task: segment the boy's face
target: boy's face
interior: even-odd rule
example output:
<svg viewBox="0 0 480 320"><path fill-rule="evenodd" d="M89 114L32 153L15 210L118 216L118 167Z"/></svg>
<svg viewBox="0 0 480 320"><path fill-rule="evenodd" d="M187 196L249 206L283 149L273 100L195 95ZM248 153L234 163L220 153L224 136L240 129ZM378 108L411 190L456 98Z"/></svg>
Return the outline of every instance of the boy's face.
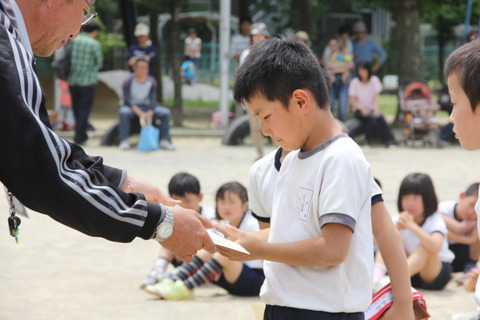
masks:
<svg viewBox="0 0 480 320"><path fill-rule="evenodd" d="M463 89L456 73L454 73L449 76L447 81L453 107L453 109L449 119L454 125L453 130L462 147L467 150L473 150L480 149L480 111L472 112L470 102Z"/></svg>
<svg viewBox="0 0 480 320"><path fill-rule="evenodd" d="M463 193L460 196L460 200L457 205L456 208L457 216L462 220L475 220L477 219L477 215L475 211L475 206L479 197L476 195L468 195L468 196Z"/></svg>
<svg viewBox="0 0 480 320"><path fill-rule="evenodd" d="M304 140L301 129L302 125L300 115L296 106L294 99L290 99L288 110L279 100L271 101L267 100L264 96L257 95L247 104L251 112L260 119L262 133L266 136L268 136L284 149L289 151L299 149L303 146Z"/></svg>
<svg viewBox="0 0 480 320"><path fill-rule="evenodd" d="M185 195L181 196L172 194L171 197L172 199L181 201L181 202L180 206L184 208L194 210L198 212L200 208L200 204L203 198L203 194L202 193L198 194L190 193L185 193Z"/></svg>

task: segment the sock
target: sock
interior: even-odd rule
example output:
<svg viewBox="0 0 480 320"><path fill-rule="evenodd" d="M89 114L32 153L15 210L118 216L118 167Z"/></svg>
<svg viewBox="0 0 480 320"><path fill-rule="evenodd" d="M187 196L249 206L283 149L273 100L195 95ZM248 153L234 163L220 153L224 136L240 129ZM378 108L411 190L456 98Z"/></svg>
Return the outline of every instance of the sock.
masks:
<svg viewBox="0 0 480 320"><path fill-rule="evenodd" d="M159 271L164 272L167 268L169 264L169 262L166 258L160 257L156 259L154 268Z"/></svg>
<svg viewBox="0 0 480 320"><path fill-rule="evenodd" d="M387 271L386 266L383 264L379 263L375 263L374 266L373 274L374 276L374 282L380 279L386 275Z"/></svg>
<svg viewBox="0 0 480 320"><path fill-rule="evenodd" d="M197 256L193 256L193 258L192 262L188 263L184 263L177 268L169 275L170 278L175 281L180 279L181 280L185 280L192 275L203 266L204 262L198 257Z"/></svg>
<svg viewBox="0 0 480 320"><path fill-rule="evenodd" d="M196 272L191 276L188 279L184 280L185 285L190 289L191 289L202 284L207 283L211 281L221 274L223 268L216 260L212 258L211 260L206 263Z"/></svg>

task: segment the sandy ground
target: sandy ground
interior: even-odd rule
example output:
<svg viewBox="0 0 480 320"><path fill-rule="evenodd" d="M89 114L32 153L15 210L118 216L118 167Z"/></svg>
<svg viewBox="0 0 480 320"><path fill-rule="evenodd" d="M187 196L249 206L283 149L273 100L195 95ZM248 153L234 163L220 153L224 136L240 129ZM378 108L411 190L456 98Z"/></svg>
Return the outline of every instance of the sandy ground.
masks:
<svg viewBox="0 0 480 320"><path fill-rule="evenodd" d="M241 298L229 296L221 289L209 285L196 290L196 299L192 301L172 302L158 300L139 289L139 283L148 272L157 254L158 244L152 241L137 240L129 244L120 244L89 237L62 225L41 214L30 211L30 219L23 219L19 245L8 234L7 223L8 208L4 198L0 196L0 320L83 319L163 319L230 319L255 319L252 305L259 303L259 298ZM90 155L102 155L108 164L127 169L130 173L158 184L164 191L171 176L180 171L187 171L198 176L201 182L206 204L212 205L216 188L226 181L236 180L246 184L248 171L255 157L255 152L252 146L229 147L220 145L220 138L176 138L175 143L178 149L172 152L140 153L134 150L125 152L113 147L98 147L98 141L90 141L86 148ZM480 175L475 169L480 159L478 152L466 152L455 146L445 149L400 148L388 149L377 147L364 150L374 174L383 184L385 201L392 214L396 214L396 198L400 181L406 174L416 171L424 172L432 175L439 200L454 199L471 183L480 179ZM453 282L442 292L423 291L433 320L448 320L454 313L475 311L473 293L467 293Z"/></svg>

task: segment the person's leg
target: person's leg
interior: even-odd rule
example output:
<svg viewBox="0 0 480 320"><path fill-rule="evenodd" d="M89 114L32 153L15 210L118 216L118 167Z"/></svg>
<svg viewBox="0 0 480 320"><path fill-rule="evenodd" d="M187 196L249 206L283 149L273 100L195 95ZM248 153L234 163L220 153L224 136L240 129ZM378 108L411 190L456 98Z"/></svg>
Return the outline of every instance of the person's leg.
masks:
<svg viewBox="0 0 480 320"><path fill-rule="evenodd" d="M171 113L170 109L167 108L162 106L157 106L154 111L155 115L155 119L159 119L161 122L159 127L160 131L160 140L165 139L169 140L171 139L170 132L170 127Z"/></svg>
<svg viewBox="0 0 480 320"><path fill-rule="evenodd" d="M74 109L76 120L76 124L74 142L80 144L85 142L89 138L86 132L89 115L91 111L93 103L95 91L94 85L91 86L73 86L75 87L72 94L72 102Z"/></svg>
<svg viewBox="0 0 480 320"><path fill-rule="evenodd" d="M249 111L248 112L248 117L250 129L250 135L253 143L257 152L257 154L258 158L262 158L264 154L263 149L263 133L262 135L259 119Z"/></svg>
<svg viewBox="0 0 480 320"><path fill-rule="evenodd" d="M411 277L412 275L419 274L422 280L427 283L433 281L437 277L441 270L442 264L438 257L438 253L433 253L428 251L421 246L419 246L412 254L408 256L407 261Z"/></svg>
<svg viewBox="0 0 480 320"><path fill-rule="evenodd" d="M126 106L121 106L119 112L119 120L118 137L120 141L128 139L130 135L131 125L131 119L136 116L133 112L130 107Z"/></svg>
<svg viewBox="0 0 480 320"><path fill-rule="evenodd" d="M171 113L170 109L161 106L157 106L154 111L154 116L155 120L159 119L161 123L159 127L160 131L159 137L160 141L159 147L162 149L171 150L175 149L174 145L171 143L170 126Z"/></svg>
<svg viewBox="0 0 480 320"><path fill-rule="evenodd" d="M375 131L375 127L376 121L374 116L370 114L369 116L365 117L365 139L366 143L371 144L374 136Z"/></svg>
<svg viewBox="0 0 480 320"><path fill-rule="evenodd" d="M348 84L342 84L340 88L338 96L339 104L339 118L342 122L346 122L348 119Z"/></svg>
<svg viewBox="0 0 480 320"><path fill-rule="evenodd" d="M377 123L379 126L380 132L382 139L387 147L391 145L395 144L395 141L391 130L386 121L384 116L380 115L377 119Z"/></svg>

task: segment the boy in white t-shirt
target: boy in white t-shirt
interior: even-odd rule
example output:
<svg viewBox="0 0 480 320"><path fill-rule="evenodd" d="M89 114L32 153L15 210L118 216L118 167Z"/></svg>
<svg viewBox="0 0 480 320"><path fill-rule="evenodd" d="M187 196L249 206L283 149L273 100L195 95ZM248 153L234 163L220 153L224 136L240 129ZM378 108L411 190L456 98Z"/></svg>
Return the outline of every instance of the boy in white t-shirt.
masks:
<svg viewBox="0 0 480 320"><path fill-rule="evenodd" d="M406 257L401 240L400 234L394 225L383 201L381 190L376 185L372 194L372 210L371 208L373 234L385 261L386 269L383 266L383 271L387 271L392 284L393 305L388 309L384 315L387 318L393 317L394 319L413 320L414 318L410 280ZM249 173L249 185L248 189L249 199L249 206L252 211L252 215L256 218L261 229L269 228L272 214L273 199L275 186L282 161L288 153L280 147L253 163ZM378 283L383 283L383 279L379 279Z"/></svg>
<svg viewBox="0 0 480 320"><path fill-rule="evenodd" d="M250 256L236 256L232 251L217 248L222 254L239 259L263 259L266 279L261 291L261 298L267 305L263 319L332 319L342 315L343 319L363 319L365 310L371 302L373 258L373 244L370 212L373 183L370 167L358 145L338 128L329 108L329 89L326 70L307 46L292 40L275 38L262 41L252 46L249 58L237 71L234 92L236 102L245 102L253 113L260 119L263 133L270 137L287 150L296 150L286 156L280 170L274 194L271 227L252 235L227 227L244 247L250 252Z"/></svg>
<svg viewBox="0 0 480 320"><path fill-rule="evenodd" d="M449 249L455 254L455 258L451 263L453 272L466 272L475 266L480 254L480 244L476 225L477 215L475 211L475 205L478 200L479 183L474 183L469 186L465 192L461 192L458 200L448 200L440 202L438 208L438 212L441 213L446 224L448 231L447 238L448 236Z"/></svg>
<svg viewBox="0 0 480 320"><path fill-rule="evenodd" d="M449 119L454 125L453 130L462 147L467 150L476 150L480 149L480 92L479 88L480 78L480 40L475 40L458 48L450 55L445 64L444 69L448 84L453 109ZM480 287L477 282L475 297L478 305L480 306ZM480 201L477 201L476 207L477 217L480 212ZM477 231L479 229L477 223Z"/></svg>

